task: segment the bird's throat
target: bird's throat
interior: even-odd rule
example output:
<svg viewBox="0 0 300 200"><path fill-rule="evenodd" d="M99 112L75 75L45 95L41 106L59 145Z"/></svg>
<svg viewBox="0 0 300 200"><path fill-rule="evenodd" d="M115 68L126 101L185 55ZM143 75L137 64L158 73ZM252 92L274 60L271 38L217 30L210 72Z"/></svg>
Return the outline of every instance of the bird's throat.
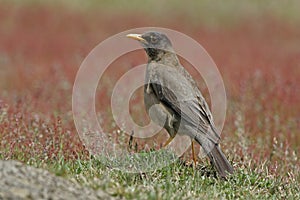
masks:
<svg viewBox="0 0 300 200"><path fill-rule="evenodd" d="M153 61L157 61L161 60L162 56L163 58L164 51L162 50L160 50L152 48L145 48L145 50L149 58L149 60Z"/></svg>
<svg viewBox="0 0 300 200"><path fill-rule="evenodd" d="M148 62L153 62L153 61L161 64L168 65L178 65L179 63L179 61L177 57L176 53L168 51L161 50L150 48L145 49L145 50L147 54L149 59Z"/></svg>

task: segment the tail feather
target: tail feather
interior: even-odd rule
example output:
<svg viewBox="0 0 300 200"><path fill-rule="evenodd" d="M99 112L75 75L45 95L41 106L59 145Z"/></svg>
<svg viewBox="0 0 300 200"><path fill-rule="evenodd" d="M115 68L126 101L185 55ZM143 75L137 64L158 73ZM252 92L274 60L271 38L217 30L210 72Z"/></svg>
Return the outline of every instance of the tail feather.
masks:
<svg viewBox="0 0 300 200"><path fill-rule="evenodd" d="M220 146L215 145L215 147L207 154L211 162L214 166L217 171L222 178L225 178L228 174L232 174L234 171L233 167L231 165L219 147Z"/></svg>

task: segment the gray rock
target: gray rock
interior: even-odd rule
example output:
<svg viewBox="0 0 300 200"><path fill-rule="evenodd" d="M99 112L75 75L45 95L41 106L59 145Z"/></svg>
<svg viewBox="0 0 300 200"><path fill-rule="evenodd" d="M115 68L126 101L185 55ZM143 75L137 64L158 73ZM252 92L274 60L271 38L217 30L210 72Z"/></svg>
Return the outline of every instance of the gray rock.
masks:
<svg viewBox="0 0 300 200"><path fill-rule="evenodd" d="M45 170L32 167L28 166L16 161L0 161L0 200L5 199L49 199L53 200L64 199L64 200L71 199L115 199L104 192L100 190L95 191L95 190L85 187L81 186L78 184L54 175Z"/></svg>

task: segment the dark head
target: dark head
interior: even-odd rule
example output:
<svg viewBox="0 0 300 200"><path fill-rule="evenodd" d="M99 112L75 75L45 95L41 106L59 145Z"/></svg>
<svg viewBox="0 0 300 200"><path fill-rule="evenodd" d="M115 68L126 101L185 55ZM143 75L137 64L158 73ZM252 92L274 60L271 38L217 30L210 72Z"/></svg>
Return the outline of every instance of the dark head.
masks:
<svg viewBox="0 0 300 200"><path fill-rule="evenodd" d="M157 32L147 32L143 34L128 34L127 37L137 40L141 43L150 59L153 60L159 60L165 53L169 52L173 53L174 52L171 42L165 34Z"/></svg>

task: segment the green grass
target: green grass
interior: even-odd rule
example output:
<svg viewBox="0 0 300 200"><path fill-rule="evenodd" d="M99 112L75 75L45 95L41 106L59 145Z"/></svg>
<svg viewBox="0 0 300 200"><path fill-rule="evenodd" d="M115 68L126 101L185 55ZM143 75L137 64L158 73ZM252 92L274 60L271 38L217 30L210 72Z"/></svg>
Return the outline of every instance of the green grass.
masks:
<svg viewBox="0 0 300 200"><path fill-rule="evenodd" d="M108 168L100 161L94 158L87 160L66 161L62 158L55 162L47 163L46 168L57 175L65 176L76 181L85 186L95 189L102 189L114 196L124 197L127 199L190 199L201 198L252 199L299 199L300 190L298 182L294 180L295 176L292 172L278 176L270 175L266 164L252 168L251 165L251 160L243 164L239 163L239 168L236 168L235 174L226 180L222 180L216 177L211 168L199 165L195 168L184 165L182 162L178 161L162 169L156 170L152 172L131 174ZM39 166L38 162L31 162L30 164Z"/></svg>
<svg viewBox="0 0 300 200"><path fill-rule="evenodd" d="M300 177L299 172L300 168L297 164L297 158L295 152L289 152L281 147L283 146L274 141L273 155L283 158L274 163L269 160L254 161L252 154L243 153L242 155L238 155L238 145L226 151L230 158L234 160L235 173L226 180L218 178L215 171L206 160L200 161L197 166L187 165L182 159L178 159L173 163L163 168L147 172L135 173L127 173L123 171L112 168L113 159L109 159L91 156L79 155L77 159L67 159L62 155L54 159L49 159L38 157L29 159L20 152L15 153L15 159L20 160L30 165L48 170L53 173L79 183L84 186L92 188L96 190L101 189L113 196L122 197L128 199L221 199L300 199L300 188L299 183ZM165 159L165 154L160 154L162 160ZM247 144L251 146L251 142L247 141L243 145ZM270 166L275 163L279 163L278 166ZM270 172L270 168L276 171ZM279 165L281 169L277 169Z"/></svg>

